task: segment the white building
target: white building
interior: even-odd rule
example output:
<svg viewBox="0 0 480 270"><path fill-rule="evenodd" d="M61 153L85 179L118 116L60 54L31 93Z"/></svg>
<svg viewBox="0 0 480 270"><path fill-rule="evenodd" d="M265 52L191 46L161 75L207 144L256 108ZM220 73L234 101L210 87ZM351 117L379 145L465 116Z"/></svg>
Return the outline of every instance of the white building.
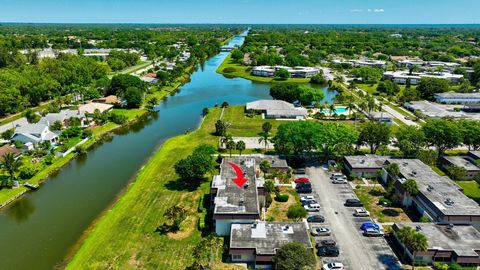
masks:
<svg viewBox="0 0 480 270"><path fill-rule="evenodd" d="M252 75L256 76L267 77L273 77L276 71L283 69L287 70L290 73L291 77L308 78L312 77L319 73L320 69L315 67L305 67L299 66L295 67L279 66L257 66L252 68Z"/></svg>
<svg viewBox="0 0 480 270"><path fill-rule="evenodd" d="M257 100L259 101L250 102L246 104L246 110L252 110L262 112L265 118L278 119L285 119L304 120L308 115L308 111L304 108L300 108L296 107L292 104L281 100Z"/></svg>
<svg viewBox="0 0 480 270"><path fill-rule="evenodd" d="M440 93L434 94L434 97L438 103L453 104L480 104L480 92L472 93L457 93L451 92L453 93Z"/></svg>
<svg viewBox="0 0 480 270"><path fill-rule="evenodd" d="M416 85L420 83L421 78L433 78L444 79L448 80L452 83L456 84L459 83L461 78L464 76L460 74L453 74L445 72L425 73L418 73L406 71L387 71L383 73L383 80L391 80L398 84L406 84L409 80L411 85Z"/></svg>
<svg viewBox="0 0 480 270"><path fill-rule="evenodd" d="M25 144L30 143L36 146L40 143L46 141L52 143L56 143L58 140L58 135L54 133L49 130L48 125L39 123L35 124L27 124L16 128L14 134L12 138L13 141L19 141Z"/></svg>

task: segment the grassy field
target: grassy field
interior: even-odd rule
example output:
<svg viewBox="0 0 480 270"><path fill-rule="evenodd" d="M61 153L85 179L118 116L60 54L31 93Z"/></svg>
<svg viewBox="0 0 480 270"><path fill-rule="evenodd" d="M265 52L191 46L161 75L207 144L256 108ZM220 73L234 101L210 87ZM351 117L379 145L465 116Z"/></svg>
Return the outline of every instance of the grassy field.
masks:
<svg viewBox="0 0 480 270"><path fill-rule="evenodd" d="M459 182L455 182L464 189L464 193L469 197L476 201L480 204L480 186L478 182L474 181L457 181Z"/></svg>
<svg viewBox="0 0 480 270"><path fill-rule="evenodd" d="M231 124L228 129L228 132L232 134L232 136L237 137L251 137L258 136L258 133L262 132L262 126L265 122L269 122L272 124L272 128L271 133L275 134L277 129L280 124L285 123L284 121L278 121L271 119L262 119L260 115L256 115L252 118L245 115L244 111L246 106L232 106L225 110L223 117L223 120Z"/></svg>
<svg viewBox="0 0 480 270"><path fill-rule="evenodd" d="M216 145L218 138L210 134L214 129L214 123L220 118L221 108L213 108L198 131L169 139L138 174L135 180L129 187L125 195L97 222L66 269L131 269L136 268L159 269L182 269L192 262L191 251L202 236L195 226L199 215L195 210L199 199L208 189L208 181L199 189L194 191L184 190L176 185L177 176L174 171L173 166L178 160L190 154L196 146L202 143ZM160 235L153 230L163 222L163 214L166 209L179 203L190 210L188 222L182 223L182 228L179 235L171 236Z"/></svg>
<svg viewBox="0 0 480 270"><path fill-rule="evenodd" d="M285 82L292 83L307 83L311 80L308 78L290 78L287 80L276 80L273 78L266 77L254 76L250 74L249 66L244 66L237 63L231 59L231 55L229 54L218 68L217 68L216 72L227 76L234 77L239 77L247 79L253 81L267 83ZM227 73L223 71L226 68L232 68L236 71Z"/></svg>

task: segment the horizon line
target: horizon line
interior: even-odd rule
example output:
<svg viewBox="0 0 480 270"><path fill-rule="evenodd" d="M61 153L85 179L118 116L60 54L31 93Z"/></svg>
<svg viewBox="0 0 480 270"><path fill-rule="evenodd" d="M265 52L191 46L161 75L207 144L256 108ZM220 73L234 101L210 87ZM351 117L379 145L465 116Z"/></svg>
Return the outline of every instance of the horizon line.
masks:
<svg viewBox="0 0 480 270"><path fill-rule="evenodd" d="M8 22L10 21L2 22L0 20L0 24L62 24L66 25L71 24L77 24L86 25L90 24L103 25L119 25L117 24L126 25L223 25L288 25L367 25L404 25L408 26L417 25L425 25L438 26L451 25L453 26L470 25L480 26L480 22L474 23L248 23L210 22L29 22L25 21L21 22Z"/></svg>

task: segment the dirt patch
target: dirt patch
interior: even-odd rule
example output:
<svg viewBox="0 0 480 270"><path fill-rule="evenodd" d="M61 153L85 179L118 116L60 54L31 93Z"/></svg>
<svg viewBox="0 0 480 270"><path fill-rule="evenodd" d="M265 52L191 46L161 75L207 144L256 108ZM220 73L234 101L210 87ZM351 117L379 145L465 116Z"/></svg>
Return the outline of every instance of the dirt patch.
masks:
<svg viewBox="0 0 480 270"><path fill-rule="evenodd" d="M266 219L272 221L290 221L287 215L288 208L292 205L293 205L297 204L297 200L296 198L292 193L292 188L285 187L281 187L280 189L280 193L283 194L287 194L289 197L287 202L278 202L274 200L275 195L273 194L272 193L272 198L273 200L266 213Z"/></svg>
<svg viewBox="0 0 480 270"><path fill-rule="evenodd" d="M181 240L187 238L192 235L197 226L196 226L198 219L198 215L196 211L196 204L190 201L197 202L200 198L201 192L196 192L194 193L185 193L181 195L179 206L184 208L187 212L187 218L181 223L181 227L179 232L173 233L168 233L167 236L172 239L177 240Z"/></svg>

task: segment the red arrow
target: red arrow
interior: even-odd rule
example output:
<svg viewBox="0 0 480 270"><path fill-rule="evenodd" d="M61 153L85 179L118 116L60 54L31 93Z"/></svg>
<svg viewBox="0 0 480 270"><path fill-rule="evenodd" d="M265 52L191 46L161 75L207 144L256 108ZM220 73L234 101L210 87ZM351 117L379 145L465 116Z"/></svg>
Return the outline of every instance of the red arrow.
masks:
<svg viewBox="0 0 480 270"><path fill-rule="evenodd" d="M242 169L235 164L230 162L227 163L234 169L237 176L237 178L234 178L233 181L237 186L242 187L247 181L247 180L244 176Z"/></svg>

